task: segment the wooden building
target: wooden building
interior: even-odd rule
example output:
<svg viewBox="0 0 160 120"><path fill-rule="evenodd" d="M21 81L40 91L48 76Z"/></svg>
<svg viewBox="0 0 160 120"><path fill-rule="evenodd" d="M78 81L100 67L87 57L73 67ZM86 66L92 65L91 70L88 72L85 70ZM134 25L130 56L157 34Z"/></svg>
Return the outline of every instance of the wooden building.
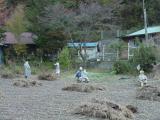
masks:
<svg viewBox="0 0 160 120"><path fill-rule="evenodd" d="M128 52L124 54L126 54L126 59L128 59L133 56L133 53L134 49L138 48L139 46L138 47L138 42L144 43L145 42L149 44L151 44L155 46L158 46L159 48L160 44L160 37L157 36L160 36L160 26L155 26L153 27L148 27L147 29L148 37L148 41L145 41L145 29L142 29L126 35L122 36L121 37L122 40L126 42L127 45L128 43Z"/></svg>
<svg viewBox="0 0 160 120"><path fill-rule="evenodd" d="M36 46L34 42L34 38L35 39L38 37L33 34L28 32L26 32L22 33L18 38L16 37L15 36L13 33L9 32L6 32L4 33L5 37L3 41L1 41L0 46L0 64L3 64L4 58L3 60L4 56L5 50L9 50L8 53L8 54L12 55L13 53L13 45L26 45L27 47L27 52L31 54L36 50Z"/></svg>

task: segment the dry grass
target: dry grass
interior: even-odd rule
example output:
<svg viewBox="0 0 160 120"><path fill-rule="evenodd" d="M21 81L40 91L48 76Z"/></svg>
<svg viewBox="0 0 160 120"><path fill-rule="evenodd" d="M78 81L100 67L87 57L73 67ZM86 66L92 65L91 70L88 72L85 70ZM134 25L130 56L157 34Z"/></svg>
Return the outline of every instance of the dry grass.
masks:
<svg viewBox="0 0 160 120"><path fill-rule="evenodd" d="M42 74L38 76L39 81L40 80L44 80L51 81L57 80L56 76L51 74Z"/></svg>
<svg viewBox="0 0 160 120"><path fill-rule="evenodd" d="M86 84L80 83L78 84L73 84L69 86L62 88L62 90L71 91L84 92L91 92L97 90L105 90L105 88L103 87L98 87Z"/></svg>
<svg viewBox="0 0 160 120"><path fill-rule="evenodd" d="M3 68L5 67L3 65L0 69L0 72L1 78L6 79L11 79L15 78L15 77L11 69L7 68Z"/></svg>
<svg viewBox="0 0 160 120"><path fill-rule="evenodd" d="M13 79L15 76L11 73L3 73L1 76L2 78L7 79Z"/></svg>
<svg viewBox="0 0 160 120"><path fill-rule="evenodd" d="M131 113L138 113L138 108L132 105L128 105L125 107L133 112Z"/></svg>
<svg viewBox="0 0 160 120"><path fill-rule="evenodd" d="M14 86L23 87L27 87L40 86L43 84L39 82L34 80L25 80L21 79L23 80L16 80L13 84Z"/></svg>
<svg viewBox="0 0 160 120"><path fill-rule="evenodd" d="M75 109L74 114L78 114L87 116L92 117L105 119L110 120L129 120L133 119L133 114L130 110L125 107L121 107L120 105L113 103L109 101L102 101L94 100L90 103L89 103L82 105L79 107Z"/></svg>
<svg viewBox="0 0 160 120"><path fill-rule="evenodd" d="M137 93L136 98L139 99L144 100L159 101L160 103L160 88L155 87L151 86L144 86L144 87L137 90Z"/></svg>

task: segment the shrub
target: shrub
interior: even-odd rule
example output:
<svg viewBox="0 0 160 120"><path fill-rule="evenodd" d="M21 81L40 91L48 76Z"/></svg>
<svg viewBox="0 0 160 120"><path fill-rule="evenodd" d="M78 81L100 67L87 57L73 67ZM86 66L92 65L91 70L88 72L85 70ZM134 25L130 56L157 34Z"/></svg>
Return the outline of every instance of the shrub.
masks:
<svg viewBox="0 0 160 120"><path fill-rule="evenodd" d="M144 46L142 43L139 48L134 51L134 56L131 58L130 63L134 65L134 66L138 66L136 65L140 64L141 68L142 69L147 72L151 72L151 71L153 67L153 65L156 61L155 53L154 52L154 48L150 46Z"/></svg>
<svg viewBox="0 0 160 120"><path fill-rule="evenodd" d="M32 75L36 75L38 73L37 69L39 68L32 67L31 72Z"/></svg>
<svg viewBox="0 0 160 120"><path fill-rule="evenodd" d="M18 74L22 75L24 71L23 68L23 66L21 66L15 65L14 69L14 73L17 74Z"/></svg>
<svg viewBox="0 0 160 120"><path fill-rule="evenodd" d="M0 42L4 40L5 37L4 32L5 32L1 27L0 30Z"/></svg>
<svg viewBox="0 0 160 120"><path fill-rule="evenodd" d="M68 49L70 50L69 53L70 51L71 61L72 67L75 68L79 67L82 63L82 60L78 57L78 53L77 49L73 48Z"/></svg>
<svg viewBox="0 0 160 120"><path fill-rule="evenodd" d="M24 45L19 44L21 45L17 44L13 46L14 49L17 56L19 57L23 56L24 57L27 52L27 47L28 46Z"/></svg>
<svg viewBox="0 0 160 120"><path fill-rule="evenodd" d="M113 69L117 75L118 74L129 73L131 70L131 64L127 61L118 61L114 63L113 68Z"/></svg>
<svg viewBox="0 0 160 120"><path fill-rule="evenodd" d="M64 47L59 56L59 60L60 64L63 69L66 68L68 69L71 65L71 59L69 49L66 47Z"/></svg>

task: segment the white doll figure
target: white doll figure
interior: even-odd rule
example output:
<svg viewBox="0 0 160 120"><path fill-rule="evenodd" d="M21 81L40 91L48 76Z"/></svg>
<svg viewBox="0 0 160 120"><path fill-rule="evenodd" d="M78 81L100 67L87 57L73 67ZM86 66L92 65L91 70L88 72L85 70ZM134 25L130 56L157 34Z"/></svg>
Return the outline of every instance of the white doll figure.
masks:
<svg viewBox="0 0 160 120"><path fill-rule="evenodd" d="M139 77L139 81L141 85L141 87L142 87L147 84L147 77L148 76L144 75L144 71L142 70L141 69Z"/></svg>

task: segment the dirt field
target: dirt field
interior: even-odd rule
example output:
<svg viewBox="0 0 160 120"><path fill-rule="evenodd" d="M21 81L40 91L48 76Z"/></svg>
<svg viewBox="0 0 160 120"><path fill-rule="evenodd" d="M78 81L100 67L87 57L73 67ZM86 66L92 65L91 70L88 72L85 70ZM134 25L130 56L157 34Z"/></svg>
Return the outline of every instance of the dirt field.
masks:
<svg viewBox="0 0 160 120"><path fill-rule="evenodd" d="M73 109L85 102L89 101L93 98L103 99L106 98L109 100L112 100L120 104L125 105L129 104L138 107L138 112L135 116L135 120L160 120L160 102L151 101L143 100L136 100L135 95L138 87L135 83L134 78L128 79L122 79L118 80L119 76L108 79L110 78L107 77L100 81L95 79L99 78L97 77L90 81L93 84L106 86L106 90L102 91L95 91L91 93L72 92L68 91L64 91L61 89L65 86L75 83L76 82L68 77L62 80L52 81L40 81L42 84L42 86L25 88L13 86L13 80L0 79L0 90L4 96L0 100L0 120L99 120L97 119L91 118L83 116L76 115L72 115ZM151 85L160 85L160 81L154 81L150 80L149 83ZM90 84L89 82L85 84Z"/></svg>

